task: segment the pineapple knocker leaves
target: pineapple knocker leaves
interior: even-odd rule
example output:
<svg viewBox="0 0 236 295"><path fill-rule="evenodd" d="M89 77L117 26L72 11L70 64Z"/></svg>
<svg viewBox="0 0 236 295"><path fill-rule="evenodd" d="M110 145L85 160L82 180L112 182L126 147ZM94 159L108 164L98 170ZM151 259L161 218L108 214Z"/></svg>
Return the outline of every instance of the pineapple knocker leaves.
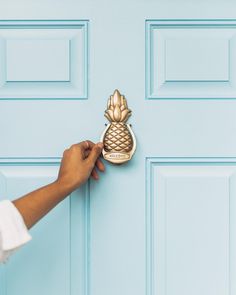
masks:
<svg viewBox="0 0 236 295"><path fill-rule="evenodd" d="M124 96L120 94L119 90L115 90L108 100L107 109L105 112L105 116L110 122L110 123L105 130L102 135L101 141L104 143L103 155L105 159L112 163L119 164L129 161L134 153L136 146L136 142L134 134L130 126L126 123L128 119L131 115L131 111L128 107L127 102Z"/></svg>
<svg viewBox="0 0 236 295"><path fill-rule="evenodd" d="M125 123L131 115L131 111L128 107L126 100L124 96L120 94L118 90L115 90L115 91L112 97L112 94L108 100L107 110L105 112L105 117L111 122L123 122Z"/></svg>

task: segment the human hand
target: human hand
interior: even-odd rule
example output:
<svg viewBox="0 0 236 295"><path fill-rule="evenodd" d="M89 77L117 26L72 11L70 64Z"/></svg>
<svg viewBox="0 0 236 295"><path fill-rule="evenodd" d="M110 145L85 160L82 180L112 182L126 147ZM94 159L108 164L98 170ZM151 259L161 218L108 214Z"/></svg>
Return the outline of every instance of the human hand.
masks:
<svg viewBox="0 0 236 295"><path fill-rule="evenodd" d="M80 143L72 145L70 148L64 151L63 156L61 163L57 181L60 185L70 193L84 183L90 176L94 179L98 181L99 177L97 169L102 172L106 169L103 163L99 158L103 147L102 143L95 144L88 140L87 140Z"/></svg>

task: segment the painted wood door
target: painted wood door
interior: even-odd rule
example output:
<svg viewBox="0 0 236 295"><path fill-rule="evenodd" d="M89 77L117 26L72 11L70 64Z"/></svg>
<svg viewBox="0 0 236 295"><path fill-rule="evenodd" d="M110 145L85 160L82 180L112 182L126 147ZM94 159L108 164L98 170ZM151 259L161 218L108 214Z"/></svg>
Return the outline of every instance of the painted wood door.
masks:
<svg viewBox="0 0 236 295"><path fill-rule="evenodd" d="M236 193L236 138L236 77L235 63L236 55L236 35L235 4L231 1L159 1L149 0L93 1L71 0L34 2L26 0L0 1L0 162L0 199L14 199L29 191L56 179L62 151L73 143L86 139L98 141L106 123L103 115L108 98L117 87L126 97L133 112L130 122L137 139L137 150L131 162L121 166L106 165L106 172L99 182L91 181L75 192L32 229L33 240L12 257L8 264L0 267L0 295L7 295L76 295L231 295L236 293L235 235Z"/></svg>

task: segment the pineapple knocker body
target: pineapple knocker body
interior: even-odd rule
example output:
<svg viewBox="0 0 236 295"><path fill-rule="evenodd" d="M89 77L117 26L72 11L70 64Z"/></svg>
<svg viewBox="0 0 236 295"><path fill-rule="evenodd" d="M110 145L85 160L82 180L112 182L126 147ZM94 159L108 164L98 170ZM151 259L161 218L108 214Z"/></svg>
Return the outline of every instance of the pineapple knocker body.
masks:
<svg viewBox="0 0 236 295"><path fill-rule="evenodd" d="M134 153L136 148L136 140L133 132L130 126L126 123L128 119L131 115L131 111L128 107L127 102L124 96L120 94L119 90L115 90L108 100L107 110L105 112L105 116L110 122L104 131L102 135L101 140L104 144L103 152L103 157L108 161L116 164L120 164L129 161Z"/></svg>

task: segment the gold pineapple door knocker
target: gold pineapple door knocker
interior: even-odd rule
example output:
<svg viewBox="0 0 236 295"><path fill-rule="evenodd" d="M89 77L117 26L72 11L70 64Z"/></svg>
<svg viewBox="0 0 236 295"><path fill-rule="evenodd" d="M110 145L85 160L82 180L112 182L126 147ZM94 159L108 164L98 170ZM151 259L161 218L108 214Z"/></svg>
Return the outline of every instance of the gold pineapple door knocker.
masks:
<svg viewBox="0 0 236 295"><path fill-rule="evenodd" d="M127 102L124 96L120 94L119 90L115 90L108 100L107 110L105 112L105 117L109 120L110 124L108 124L102 135L101 140L104 144L104 147L102 152L104 159L115 164L120 164L129 161L134 153L136 148L136 140L133 132L130 125L126 123L128 119L131 115L131 111L128 107Z"/></svg>

